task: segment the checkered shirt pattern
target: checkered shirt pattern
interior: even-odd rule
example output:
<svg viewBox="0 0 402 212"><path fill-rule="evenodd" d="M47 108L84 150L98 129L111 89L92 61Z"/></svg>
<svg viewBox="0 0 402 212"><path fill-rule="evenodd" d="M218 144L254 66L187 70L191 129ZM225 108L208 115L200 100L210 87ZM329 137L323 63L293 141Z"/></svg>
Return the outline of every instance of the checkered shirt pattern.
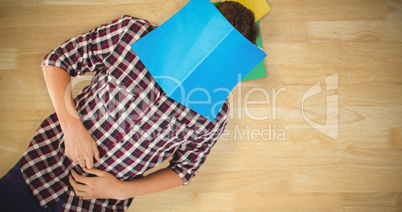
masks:
<svg viewBox="0 0 402 212"><path fill-rule="evenodd" d="M93 166L110 173L120 180L127 181L142 177L145 172L172 156L168 167L175 171L186 186L197 172L227 124L229 107L227 99L215 120L211 121L179 103L167 97L132 49L130 45L154 29L155 27L146 21L125 15L107 24L68 40L47 55L41 65L49 65L59 67L65 70L73 77L84 75L88 71L94 72L90 84L81 91L74 100L82 122L96 141L102 159ZM63 211L126 211L133 198L124 200L104 199L83 200L76 196L67 179L71 169L84 176L89 176L79 166L75 164L65 155L64 138L57 115L53 113L40 125L21 160L21 170L26 182L41 206L46 207L64 199Z"/></svg>

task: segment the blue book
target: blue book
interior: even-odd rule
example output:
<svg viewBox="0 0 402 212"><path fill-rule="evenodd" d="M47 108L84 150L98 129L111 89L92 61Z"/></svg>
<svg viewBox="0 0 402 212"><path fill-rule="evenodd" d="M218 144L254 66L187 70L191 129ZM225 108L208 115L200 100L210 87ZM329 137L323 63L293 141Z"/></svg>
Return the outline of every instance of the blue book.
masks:
<svg viewBox="0 0 402 212"><path fill-rule="evenodd" d="M188 107L203 116L213 121L231 91L241 79L247 75L255 66L261 62L266 55L263 51L247 39L231 25L209 0L190 0L180 11L160 26L133 44L132 48L159 85L170 98Z"/></svg>

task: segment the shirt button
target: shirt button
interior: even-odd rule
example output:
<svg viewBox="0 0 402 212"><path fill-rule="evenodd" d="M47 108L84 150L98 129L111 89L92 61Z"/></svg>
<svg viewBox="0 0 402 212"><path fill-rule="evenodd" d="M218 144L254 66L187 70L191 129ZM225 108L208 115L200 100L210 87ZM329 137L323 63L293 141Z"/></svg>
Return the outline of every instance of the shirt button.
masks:
<svg viewBox="0 0 402 212"><path fill-rule="evenodd" d="M125 141L123 140L118 141L121 143L122 143Z"/></svg>
<svg viewBox="0 0 402 212"><path fill-rule="evenodd" d="M156 102L155 105L157 107L161 104L158 102Z"/></svg>
<svg viewBox="0 0 402 212"><path fill-rule="evenodd" d="M141 125L142 123L140 120L137 125Z"/></svg>

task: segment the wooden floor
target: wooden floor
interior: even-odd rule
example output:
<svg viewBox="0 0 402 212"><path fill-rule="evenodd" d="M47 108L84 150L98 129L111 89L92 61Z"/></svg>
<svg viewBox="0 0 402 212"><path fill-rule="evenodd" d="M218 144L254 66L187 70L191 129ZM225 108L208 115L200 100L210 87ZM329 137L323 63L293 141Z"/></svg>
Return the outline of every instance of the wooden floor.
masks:
<svg viewBox="0 0 402 212"><path fill-rule="evenodd" d="M136 198L128 211L365 211L402 211L402 0L268 0L273 10L260 21L264 48L268 55L265 59L268 77L239 84L231 93L231 118L225 133L216 145L198 174L188 186ZM69 38L126 14L146 19L153 23L160 25L186 4L187 0L15 0L0 0L0 176L4 175L20 158L41 121L54 111L44 83L40 63L48 52ZM326 124L331 127L317 127ZM159 168L168 165L164 162Z"/></svg>

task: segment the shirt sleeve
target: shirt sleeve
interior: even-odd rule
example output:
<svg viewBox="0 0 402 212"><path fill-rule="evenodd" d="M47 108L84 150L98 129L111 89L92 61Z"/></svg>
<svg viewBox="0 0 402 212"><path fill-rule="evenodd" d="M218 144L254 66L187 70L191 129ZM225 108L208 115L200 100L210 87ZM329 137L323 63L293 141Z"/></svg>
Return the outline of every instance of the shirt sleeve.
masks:
<svg viewBox="0 0 402 212"><path fill-rule="evenodd" d="M201 166L205 161L212 148L215 144L220 136L223 132L227 124L228 117L227 114L222 118L221 118L212 130L204 134L198 135L196 139L186 142L179 147L174 154L172 158L168 167L177 173L184 183L183 185L187 186L190 181L196 174Z"/></svg>
<svg viewBox="0 0 402 212"><path fill-rule="evenodd" d="M67 40L57 48L52 50L49 54L47 54L41 64L41 68L45 65L58 67L68 72L73 77L79 75L83 75L89 71L95 71L98 65L103 65L103 61L110 55L112 54L118 43L129 43L133 40L141 37L155 28L146 21L125 15L107 24L102 25L95 29Z"/></svg>

